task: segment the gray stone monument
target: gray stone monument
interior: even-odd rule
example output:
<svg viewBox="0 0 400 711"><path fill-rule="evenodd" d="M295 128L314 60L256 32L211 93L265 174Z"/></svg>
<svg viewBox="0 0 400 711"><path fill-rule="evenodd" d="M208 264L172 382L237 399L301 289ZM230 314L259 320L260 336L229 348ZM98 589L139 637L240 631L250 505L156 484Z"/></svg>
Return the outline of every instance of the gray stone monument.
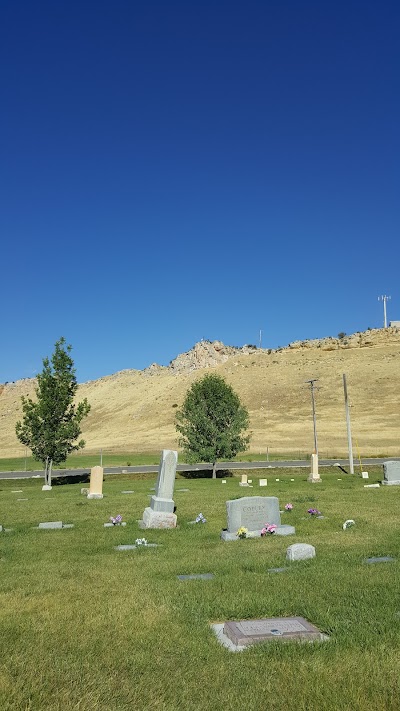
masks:
<svg viewBox="0 0 400 711"><path fill-rule="evenodd" d="M226 541L238 540L237 532L240 527L244 527L248 530L247 537L256 537L261 535L261 530L268 524L274 524L278 527L274 535L290 535L295 533L295 527L288 525L281 525L279 505L279 501L277 497L270 497L255 496L251 497L244 497L226 502L227 510L227 529L222 531L221 538Z"/></svg>
<svg viewBox="0 0 400 711"><path fill-rule="evenodd" d="M162 450L155 495L151 495L150 506L145 509L143 515L143 519L139 523L140 528L175 528L177 523L177 517L174 513L175 505L173 499L174 486L178 455L176 451L172 450Z"/></svg>
<svg viewBox="0 0 400 711"><path fill-rule="evenodd" d="M384 480L382 481L382 485L400 485L400 461L388 461L383 464Z"/></svg>
<svg viewBox="0 0 400 711"><path fill-rule="evenodd" d="M287 548L286 554L286 558L291 561L305 560L310 558L314 558L316 554L314 546L304 543L298 543L292 545Z"/></svg>

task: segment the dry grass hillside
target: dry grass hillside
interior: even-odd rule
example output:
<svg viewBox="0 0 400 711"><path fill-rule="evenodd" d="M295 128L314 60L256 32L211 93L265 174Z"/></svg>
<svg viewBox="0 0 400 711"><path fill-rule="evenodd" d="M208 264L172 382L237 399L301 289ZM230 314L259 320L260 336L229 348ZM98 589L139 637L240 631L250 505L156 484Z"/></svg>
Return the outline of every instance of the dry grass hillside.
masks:
<svg viewBox="0 0 400 711"><path fill-rule="evenodd" d="M189 386L211 368L225 378L235 389L250 412L252 437L250 451L265 454L267 445L271 453L310 453L313 448L313 435L310 392L304 381L319 377L316 401L319 447L321 456L346 454L347 444L342 375L346 373L351 406L351 414L354 445L363 455L400 454L400 329L389 328L372 330L339 340L331 338L293 343L286 348L270 351L247 347L240 349L225 346L219 342L200 342L190 351L177 357L168 367L153 365L143 371L128 370L79 385L78 398L87 397L92 406L91 412L84 425L83 435L86 441L86 451L158 451L162 448L177 448L177 440L174 425L176 406L180 406ZM15 438L15 424L21 415L21 395L34 395L35 379L0 385L0 457L17 456L23 454L23 448Z"/></svg>

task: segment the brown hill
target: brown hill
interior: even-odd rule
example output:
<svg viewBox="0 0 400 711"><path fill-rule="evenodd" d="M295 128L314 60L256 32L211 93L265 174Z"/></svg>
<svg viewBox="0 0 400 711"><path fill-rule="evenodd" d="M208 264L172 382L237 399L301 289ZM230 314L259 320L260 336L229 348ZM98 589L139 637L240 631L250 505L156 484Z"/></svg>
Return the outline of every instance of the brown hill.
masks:
<svg viewBox="0 0 400 711"><path fill-rule="evenodd" d="M197 343L190 352L179 355L167 368L154 364L142 371L128 370L79 385L78 398L87 397L93 408L84 425L83 435L86 441L86 451L153 451L178 446L173 417L192 382L203 375L207 368L212 368L233 386L250 412L252 437L250 451L265 454L268 445L270 453L310 453L313 448L313 435L310 393L305 381L311 378L319 378L316 396L317 420L320 456L345 454L347 445L342 376L346 372L349 391L354 445L364 456L382 453L395 455L400 453L400 330L396 328L370 330L340 339L330 338L292 343L288 347L276 350L262 350L252 346L234 348L217 341ZM33 396L36 379L26 379L0 386L0 456L19 456L24 450L15 437L15 423L21 415L21 394Z"/></svg>

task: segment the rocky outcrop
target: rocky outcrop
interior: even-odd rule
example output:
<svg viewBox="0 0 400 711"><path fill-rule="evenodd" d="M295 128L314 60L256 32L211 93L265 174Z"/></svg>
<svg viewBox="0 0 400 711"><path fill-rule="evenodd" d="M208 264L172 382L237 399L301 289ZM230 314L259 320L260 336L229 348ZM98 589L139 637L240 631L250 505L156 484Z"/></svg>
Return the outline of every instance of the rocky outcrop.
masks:
<svg viewBox="0 0 400 711"><path fill-rule="evenodd" d="M190 351L179 355L170 363L168 370L174 374L179 374L184 372L189 373L198 369L205 369L214 367L227 361L230 356L240 353L242 349L224 345L221 341L201 341L194 346Z"/></svg>

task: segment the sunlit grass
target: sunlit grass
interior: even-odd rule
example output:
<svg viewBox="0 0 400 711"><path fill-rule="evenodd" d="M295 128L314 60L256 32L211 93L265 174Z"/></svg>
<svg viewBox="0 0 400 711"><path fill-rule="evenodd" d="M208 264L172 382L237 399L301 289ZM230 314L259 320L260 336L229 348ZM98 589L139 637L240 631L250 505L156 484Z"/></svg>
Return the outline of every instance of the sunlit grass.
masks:
<svg viewBox="0 0 400 711"><path fill-rule="evenodd" d="M155 476L138 479L128 475L106 477L103 500L88 501L80 492L80 484L54 487L51 492L41 492L41 481L0 481L0 522L14 531L1 534L0 675L0 708L4 711L98 711L138 709L177 710L213 708L232 710L242 707L248 711L313 709L378 710L399 708L400 554L398 523L400 488L365 489L359 477L349 477L333 468L322 472L322 484L308 485L305 470L282 470L267 474L268 486L260 489L258 479L266 471L252 472L254 488L240 489L237 476L226 481L177 479L175 490L179 528L171 531L145 531L148 541L162 544L158 548L116 553L114 546L144 535L136 524L149 500ZM235 655L220 647L209 628L210 621L301 614L331 636L324 644L265 644ZM225 499L257 494L278 496L281 508L290 500L294 511L282 514L282 521L296 526L296 535L290 538L273 537L227 543L220 541L220 531L226 524ZM284 566L287 545L304 541L316 546L317 558L292 565L284 574L267 574L267 568ZM75 523L74 529L43 531L32 528L47 519ZM214 580L180 582L177 574L214 572ZM387 554L397 559L391 564L364 565L364 557ZM120 512L128 526L105 530L102 524ZM306 512L312 504L323 513L325 519L311 519ZM370 469L369 484L380 480L382 468ZM207 517L207 524L188 525L200 511ZM343 532L342 524L346 518L356 519L355 527ZM133 489L135 494L121 495L123 489Z"/></svg>

